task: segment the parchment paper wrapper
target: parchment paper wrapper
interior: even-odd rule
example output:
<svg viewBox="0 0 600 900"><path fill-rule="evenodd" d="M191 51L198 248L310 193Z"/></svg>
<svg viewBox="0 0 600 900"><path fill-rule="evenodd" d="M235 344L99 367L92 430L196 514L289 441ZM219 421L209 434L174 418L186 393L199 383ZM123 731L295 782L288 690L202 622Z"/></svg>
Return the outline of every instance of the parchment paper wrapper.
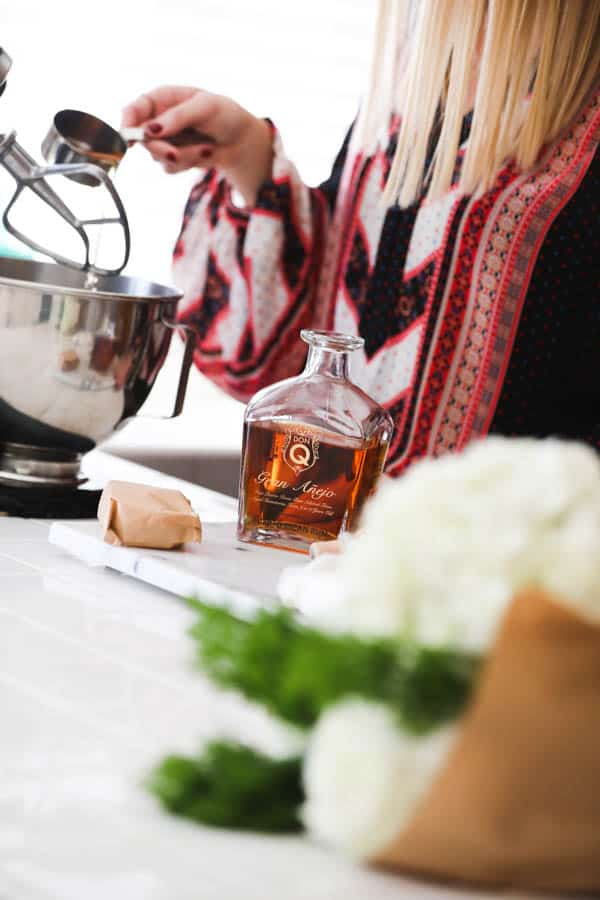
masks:
<svg viewBox="0 0 600 900"><path fill-rule="evenodd" d="M101 495L98 510L98 518L104 530L104 540L112 545L160 549L171 549L187 542L200 542L202 537L201 524L190 503L182 493L176 490L164 489L130 482L110 481Z"/></svg>
<svg viewBox="0 0 600 900"><path fill-rule="evenodd" d="M452 752L406 829L374 862L441 880L557 892L586 891L600 898L600 628L588 623L540 592L529 592L514 599Z"/></svg>

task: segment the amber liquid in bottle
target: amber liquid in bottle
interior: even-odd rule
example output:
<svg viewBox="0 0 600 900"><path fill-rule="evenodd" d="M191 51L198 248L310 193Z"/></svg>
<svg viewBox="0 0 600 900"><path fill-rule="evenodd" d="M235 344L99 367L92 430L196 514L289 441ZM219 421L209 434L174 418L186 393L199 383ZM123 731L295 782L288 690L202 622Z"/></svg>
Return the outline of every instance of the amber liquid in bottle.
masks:
<svg viewBox="0 0 600 900"><path fill-rule="evenodd" d="M242 505L239 533L246 539L307 553L311 542L335 539L341 531L356 529L363 504L374 489L383 468L388 445L378 440L366 441L332 433L303 424L251 423L245 424L241 486Z"/></svg>

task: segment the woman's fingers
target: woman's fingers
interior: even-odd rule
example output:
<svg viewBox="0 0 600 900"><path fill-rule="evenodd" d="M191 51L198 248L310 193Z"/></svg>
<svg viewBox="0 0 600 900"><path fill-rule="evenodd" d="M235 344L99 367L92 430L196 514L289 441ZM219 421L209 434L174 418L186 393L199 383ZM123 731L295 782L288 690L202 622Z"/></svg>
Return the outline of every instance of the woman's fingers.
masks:
<svg viewBox="0 0 600 900"><path fill-rule="evenodd" d="M165 141L158 140L154 140L144 144L153 159L160 163L172 163L177 162L177 151L172 145Z"/></svg>
<svg viewBox="0 0 600 900"><path fill-rule="evenodd" d="M154 117L159 115L171 106L175 106L188 99L196 93L198 89L193 87L170 85L164 85L144 93L122 110L122 127L138 127Z"/></svg>
<svg viewBox="0 0 600 900"><path fill-rule="evenodd" d="M181 171L196 167L210 167L215 162L215 156L218 151L214 144L199 144L183 148L172 148L166 157L166 162L175 167L174 171Z"/></svg>
<svg viewBox="0 0 600 900"><path fill-rule="evenodd" d="M167 172L174 173L194 168L216 168L225 173L247 200L251 204L259 186L271 172L272 160L272 133L268 123L258 119L230 98L212 94L196 88L164 86L143 94L123 111L123 123L128 127L143 127L146 146L152 157L160 163ZM191 136L192 144L185 143Z"/></svg>
<svg viewBox="0 0 600 900"><path fill-rule="evenodd" d="M121 127L137 127L149 119L154 115L154 105L152 100L149 95L144 94L137 98L134 102L123 108L121 119Z"/></svg>
<svg viewBox="0 0 600 900"><path fill-rule="evenodd" d="M176 173L199 167L204 168L209 168L215 163L215 148L211 145L199 145L194 148L186 148L184 152L177 151L177 150L167 153L164 164L165 171L169 173Z"/></svg>
<svg viewBox="0 0 600 900"><path fill-rule="evenodd" d="M172 173L180 172L195 167L210 167L213 163L215 152L214 144L200 144L183 148L176 148L167 141L149 141L146 146L151 155L157 162L161 163L167 172Z"/></svg>
<svg viewBox="0 0 600 900"><path fill-rule="evenodd" d="M166 139L186 128L198 124L213 113L217 105L214 97L196 88L165 85L143 94L122 110L122 127L144 127L147 138L145 146L151 156L169 172L176 172L199 166L209 166L215 151L215 145L198 143L185 147L175 147Z"/></svg>
<svg viewBox="0 0 600 900"><path fill-rule="evenodd" d="M186 128L193 127L199 130L205 127L209 127L210 119L215 115L218 105L214 96L202 91L196 91L193 95L155 115L146 125L146 131L149 136L161 138L176 134Z"/></svg>

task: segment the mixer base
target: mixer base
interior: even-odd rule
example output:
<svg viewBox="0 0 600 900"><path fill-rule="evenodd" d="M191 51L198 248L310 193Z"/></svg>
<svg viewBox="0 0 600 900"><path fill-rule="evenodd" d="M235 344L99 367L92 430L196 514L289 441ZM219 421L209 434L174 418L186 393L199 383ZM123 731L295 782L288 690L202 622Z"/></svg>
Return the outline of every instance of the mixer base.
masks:
<svg viewBox="0 0 600 900"><path fill-rule="evenodd" d="M81 454L67 449L42 447L6 442L1 442L0 447L0 515L17 516L27 518L73 519L84 518L95 518L101 491L90 487L84 487L86 479L80 472Z"/></svg>
<svg viewBox="0 0 600 900"><path fill-rule="evenodd" d="M60 489L44 487L17 487L0 483L0 516L8 516L43 519L83 519L96 517L101 490L85 488Z"/></svg>

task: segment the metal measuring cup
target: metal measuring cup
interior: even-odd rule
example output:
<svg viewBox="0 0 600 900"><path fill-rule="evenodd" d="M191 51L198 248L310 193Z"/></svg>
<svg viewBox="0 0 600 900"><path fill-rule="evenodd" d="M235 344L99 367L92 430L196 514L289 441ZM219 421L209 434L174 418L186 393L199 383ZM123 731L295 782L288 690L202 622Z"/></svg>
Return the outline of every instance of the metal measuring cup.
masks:
<svg viewBox="0 0 600 900"><path fill-rule="evenodd" d="M97 117L81 111L66 109L58 112L55 116L51 127L42 144L42 151L47 162L53 164L91 162L109 172L120 163L131 143L151 141L142 128L126 128L119 132ZM163 139L177 147L183 147L202 143L215 144L215 138L192 128L187 128L178 133ZM86 185L94 186L100 183L88 174L74 174L67 176Z"/></svg>
<svg viewBox="0 0 600 900"><path fill-rule="evenodd" d="M90 163L99 167L108 173L119 165L129 146L118 131L96 116L78 110L66 109L60 111L55 115L51 126L42 143L42 152L47 162L52 165L63 164ZM64 173L71 179L89 186L97 186L101 181L88 173Z"/></svg>

